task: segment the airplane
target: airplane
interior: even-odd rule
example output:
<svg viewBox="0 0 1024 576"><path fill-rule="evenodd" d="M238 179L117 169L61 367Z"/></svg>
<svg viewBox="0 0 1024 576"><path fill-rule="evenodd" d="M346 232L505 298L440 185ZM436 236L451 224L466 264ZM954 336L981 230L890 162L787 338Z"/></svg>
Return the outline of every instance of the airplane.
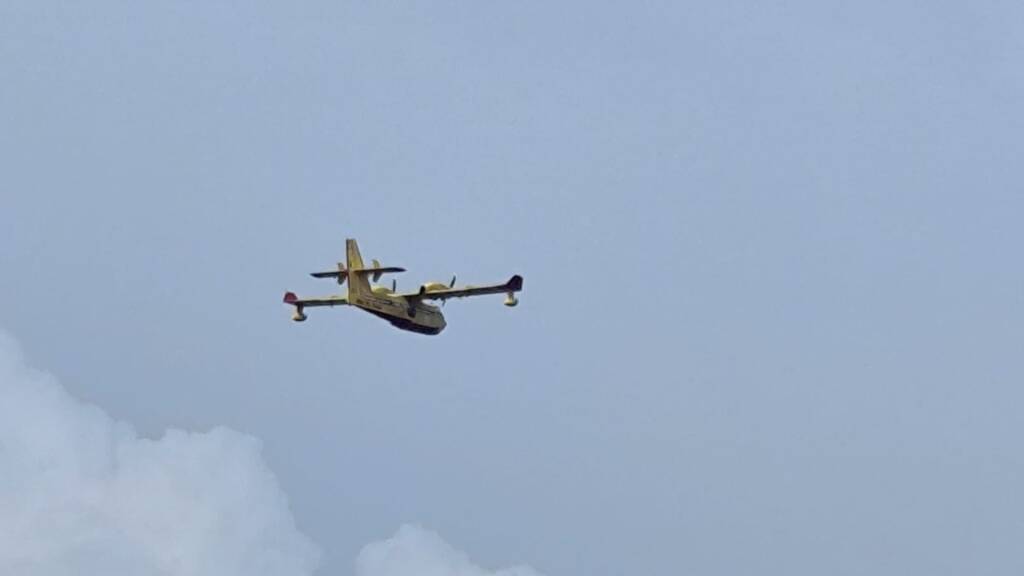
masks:
<svg viewBox="0 0 1024 576"><path fill-rule="evenodd" d="M505 306L515 307L518 303L515 293L522 290L523 278L515 274L506 283L483 286L468 286L456 288L454 275L449 285L439 282L428 282L422 285L417 292L397 293L394 280L390 289L384 286L370 284L370 279L376 283L383 274L405 272L403 267L384 267L374 258L370 267L365 267L355 239L346 239L346 263L337 262L337 270L311 273L314 278L334 278L340 286L348 280L348 292L346 296L338 295L308 298L300 298L291 292L286 292L283 302L296 308L291 319L299 323L308 319L304 309L314 307L349 305L354 306L386 320L397 328L421 334L438 335L447 325L439 307L424 302L430 300L440 300L443 304L447 299L506 292Z"/></svg>

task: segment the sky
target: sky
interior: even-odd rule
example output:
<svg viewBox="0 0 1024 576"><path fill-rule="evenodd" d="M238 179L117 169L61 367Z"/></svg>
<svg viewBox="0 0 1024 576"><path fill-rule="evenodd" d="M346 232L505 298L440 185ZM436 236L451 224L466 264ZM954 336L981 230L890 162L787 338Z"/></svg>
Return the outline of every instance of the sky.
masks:
<svg viewBox="0 0 1024 576"><path fill-rule="evenodd" d="M41 576L97 570L112 574L480 575L751 574L1020 574L1024 568L1024 414L1024 271L1020 268L1024 94L1024 9L1014 2L579 2L455 3L250 2L65 4L13 1L0 4L0 368L7 426L0 426L0 568ZM345 237L358 237L364 257L410 269L396 279L401 290L431 280L483 283L525 276L519 307L506 309L498 296L450 302L447 330L435 338L405 333L354 309L312 309L307 323L291 323L281 294L322 295L338 287L306 276L343 258Z"/></svg>

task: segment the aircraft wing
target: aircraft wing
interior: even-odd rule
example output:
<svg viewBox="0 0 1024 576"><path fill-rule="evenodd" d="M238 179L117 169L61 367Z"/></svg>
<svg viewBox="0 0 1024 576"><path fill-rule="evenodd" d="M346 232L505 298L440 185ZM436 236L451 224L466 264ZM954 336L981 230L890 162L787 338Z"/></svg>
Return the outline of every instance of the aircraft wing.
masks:
<svg viewBox="0 0 1024 576"><path fill-rule="evenodd" d="M522 290L523 278L518 275L514 275L507 283L475 287L476 286L468 286L460 288L451 288L436 290L427 290L422 286L419 292L406 294L401 295L409 298L417 298L423 300L446 300L450 298L460 298L470 296L504 293L517 292Z"/></svg>
<svg viewBox="0 0 1024 576"><path fill-rule="evenodd" d="M305 307L312 307L331 306L344 305L348 304L347 298L343 296L332 296L308 298L298 298L293 292L287 292L284 297L283 302L291 305Z"/></svg>

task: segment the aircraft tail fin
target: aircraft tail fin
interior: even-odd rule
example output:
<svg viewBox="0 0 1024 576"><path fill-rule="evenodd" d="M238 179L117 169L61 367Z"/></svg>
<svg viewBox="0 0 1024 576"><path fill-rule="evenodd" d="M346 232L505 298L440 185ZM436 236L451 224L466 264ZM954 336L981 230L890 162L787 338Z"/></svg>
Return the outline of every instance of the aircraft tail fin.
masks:
<svg viewBox="0 0 1024 576"><path fill-rule="evenodd" d="M370 292L369 280L372 276L372 282L377 282L383 274L405 272L403 267L383 266L376 259L372 260L372 267L365 268L355 239L346 239L346 256L347 264L339 262L336 270L316 272L309 274L316 278L334 278L340 286L348 279L350 293Z"/></svg>
<svg viewBox="0 0 1024 576"><path fill-rule="evenodd" d="M356 273L351 272L363 270L364 266L357 242L355 239L350 238L346 240L346 249L347 267L349 271L349 291L351 294L364 293L370 293L370 288L369 281L366 274Z"/></svg>

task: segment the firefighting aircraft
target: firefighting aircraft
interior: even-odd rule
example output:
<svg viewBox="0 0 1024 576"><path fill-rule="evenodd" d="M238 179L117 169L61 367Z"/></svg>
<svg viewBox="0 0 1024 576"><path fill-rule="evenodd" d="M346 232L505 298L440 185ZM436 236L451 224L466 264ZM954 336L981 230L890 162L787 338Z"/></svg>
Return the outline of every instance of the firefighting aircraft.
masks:
<svg viewBox="0 0 1024 576"><path fill-rule="evenodd" d="M519 303L514 294L522 290L523 278L517 274L505 283L477 287L471 286L455 288L455 276L448 285L438 282L429 282L421 285L417 292L397 294L394 280L391 288L370 284L369 277L376 283L383 274L405 272L403 267L384 267L376 260L372 260L372 266L365 268L355 239L346 239L347 266L339 261L337 270L311 273L314 278L334 278L340 286L348 279L348 294L313 298L300 298L290 291L285 294L283 302L296 307L291 320L301 322L307 319L304 309L312 307L348 305L355 306L388 321L397 328L422 334L437 335L447 326L439 307L424 303L428 300L440 300L443 304L447 299L498 293L507 293L504 305L512 307Z"/></svg>

